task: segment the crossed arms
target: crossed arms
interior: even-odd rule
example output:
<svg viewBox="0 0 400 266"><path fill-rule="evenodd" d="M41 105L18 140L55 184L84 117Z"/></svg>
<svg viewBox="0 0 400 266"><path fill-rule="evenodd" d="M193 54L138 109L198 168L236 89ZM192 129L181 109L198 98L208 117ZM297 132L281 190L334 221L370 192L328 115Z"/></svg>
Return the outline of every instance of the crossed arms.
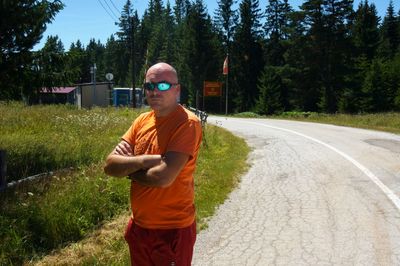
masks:
<svg viewBox="0 0 400 266"><path fill-rule="evenodd" d="M133 180L143 185L153 187L166 187L173 183L173 182L181 171L189 158L189 155L184 153L169 151L163 156L159 155L138 155L134 156L132 148L128 142L122 140L108 156L104 168L104 172L108 175L116 177L123 177L128 176Z"/></svg>

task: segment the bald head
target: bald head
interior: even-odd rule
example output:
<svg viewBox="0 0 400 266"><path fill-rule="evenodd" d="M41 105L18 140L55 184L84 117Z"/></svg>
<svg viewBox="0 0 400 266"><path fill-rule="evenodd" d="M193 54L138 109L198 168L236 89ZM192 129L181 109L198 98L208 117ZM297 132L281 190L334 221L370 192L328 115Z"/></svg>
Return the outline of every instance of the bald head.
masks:
<svg viewBox="0 0 400 266"><path fill-rule="evenodd" d="M163 81L166 81L171 83L174 84L178 83L178 78L176 70L170 65L166 63L161 62L154 65L149 68L146 74L146 81L157 82L161 81L163 80L156 80L160 78L165 78Z"/></svg>

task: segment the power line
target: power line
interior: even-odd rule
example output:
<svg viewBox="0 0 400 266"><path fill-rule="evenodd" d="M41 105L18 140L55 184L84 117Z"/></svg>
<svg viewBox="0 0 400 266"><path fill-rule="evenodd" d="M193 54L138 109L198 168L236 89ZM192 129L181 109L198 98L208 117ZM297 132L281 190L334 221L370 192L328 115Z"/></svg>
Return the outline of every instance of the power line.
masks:
<svg viewBox="0 0 400 266"><path fill-rule="evenodd" d="M117 17L117 21L118 21L118 17L111 8L107 1L105 0L102 1L107 5L109 11L113 14L116 19Z"/></svg>
<svg viewBox="0 0 400 266"><path fill-rule="evenodd" d="M115 22L115 24L118 19L115 19L104 6L102 2L100 1L102 0L97 0L100 4L102 7L114 22Z"/></svg>
<svg viewBox="0 0 400 266"><path fill-rule="evenodd" d="M119 14L121 14L120 10L118 9L112 0L109 0L115 9L118 13Z"/></svg>

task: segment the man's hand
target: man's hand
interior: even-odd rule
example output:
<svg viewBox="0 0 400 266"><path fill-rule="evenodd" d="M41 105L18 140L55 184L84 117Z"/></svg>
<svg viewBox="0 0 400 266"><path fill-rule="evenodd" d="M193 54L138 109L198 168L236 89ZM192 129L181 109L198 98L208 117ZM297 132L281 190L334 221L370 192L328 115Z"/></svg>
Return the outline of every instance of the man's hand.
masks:
<svg viewBox="0 0 400 266"><path fill-rule="evenodd" d="M140 162L142 165L141 169L148 169L157 165L161 163L162 157L161 155L141 155L137 157L140 158ZM134 153L130 144L123 140L114 148L113 154L115 154L125 156L134 156Z"/></svg>
<svg viewBox="0 0 400 266"><path fill-rule="evenodd" d="M126 156L133 156L134 154L134 153L130 144L127 142L123 140L114 148L113 154L121 155Z"/></svg>
<svg viewBox="0 0 400 266"><path fill-rule="evenodd" d="M105 173L112 176L119 177L127 176L135 172L142 170L146 171L151 168L159 165L162 163L163 159L161 155L147 155L147 154L135 156L133 150L132 146L126 141L122 140L109 155L106 160L104 168Z"/></svg>
<svg viewBox="0 0 400 266"><path fill-rule="evenodd" d="M160 155L141 155L145 157L152 156L144 160L155 164L148 169L142 168L141 170L130 173L129 176L131 179L143 185L151 187L166 187L172 184L183 168L189 159L189 155L183 153L170 151L169 153L168 151L162 159ZM153 156L159 156L158 158Z"/></svg>

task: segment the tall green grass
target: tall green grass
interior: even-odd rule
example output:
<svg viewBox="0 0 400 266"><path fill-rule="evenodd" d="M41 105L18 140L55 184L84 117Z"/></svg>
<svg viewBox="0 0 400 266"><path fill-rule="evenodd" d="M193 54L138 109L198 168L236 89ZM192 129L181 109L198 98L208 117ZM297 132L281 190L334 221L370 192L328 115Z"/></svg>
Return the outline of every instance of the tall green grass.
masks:
<svg viewBox="0 0 400 266"><path fill-rule="evenodd" d="M103 222L112 218L120 212L128 208L129 183L127 180L106 178L101 171L101 165L94 165L72 173L51 177L51 179L41 180L1 195L0 236L0 265L20 265L23 261L42 256L51 250L63 246L72 241L76 241L83 238L86 234L98 226Z"/></svg>
<svg viewBox="0 0 400 266"><path fill-rule="evenodd" d="M7 150L7 172L9 181L46 171L73 167L73 169L47 179L17 187L0 194L0 258L0 264L20 264L23 260L33 256L40 255L66 243L80 239L89 231L103 221L109 219L127 207L129 186L125 180L109 179L102 172L102 163L107 155L118 142L120 137L127 129L139 113L130 109L96 108L89 110L79 110L72 106L65 105L51 106L25 106L20 103L0 103L0 122L1 126L0 149Z"/></svg>
<svg viewBox="0 0 400 266"><path fill-rule="evenodd" d="M95 108L91 110L79 110L70 105L36 106L26 106L17 102L12 103L0 103L0 123L1 127L0 142L0 149L7 150L7 181L17 180L24 177L52 170L91 164L101 160L127 128L138 113L128 109L121 109L117 111L113 108Z"/></svg>
<svg viewBox="0 0 400 266"><path fill-rule="evenodd" d="M0 194L0 265L18 265L31 260L35 260L55 249L61 248L72 242L78 241L105 222L129 210L129 179L108 178L102 171L103 159L112 149L138 113L131 110L108 108L104 109L78 110L68 106L41 106L25 107L17 103L0 105L0 116L2 128L4 123L5 137L0 137L0 148L6 148L9 154L9 160L14 161L16 179L24 173L31 174L41 171L74 166L73 170L58 172L53 176L26 184ZM203 145L200 152L195 178L198 224L202 227L206 226L205 217L210 216L218 204L222 202L235 185L241 172L247 167L245 162L249 150L245 143L224 130L207 125ZM118 254L105 258L98 254L93 254L88 258L83 258L83 265L125 263L128 257ZM120 247L126 247L122 240L110 243L109 252L119 253ZM35 143L28 148L21 144ZM24 172L19 170L17 166L24 167ZM42 147L38 151L31 147ZM18 159L10 158L15 155Z"/></svg>
<svg viewBox="0 0 400 266"><path fill-rule="evenodd" d="M290 112L286 112L276 115L266 116L251 112L245 112L232 115L235 117L248 118L262 118L283 119L301 121L322 123L353 127L376 130L400 134L400 113L390 112L392 113L358 114L328 114L312 112L301 112L294 111Z"/></svg>
<svg viewBox="0 0 400 266"><path fill-rule="evenodd" d="M308 112L304 114L283 114L277 117L281 118L297 120L330 124L353 127L376 130L389 132L393 133L400 134L400 113L387 113L365 114L328 114L314 113Z"/></svg>

